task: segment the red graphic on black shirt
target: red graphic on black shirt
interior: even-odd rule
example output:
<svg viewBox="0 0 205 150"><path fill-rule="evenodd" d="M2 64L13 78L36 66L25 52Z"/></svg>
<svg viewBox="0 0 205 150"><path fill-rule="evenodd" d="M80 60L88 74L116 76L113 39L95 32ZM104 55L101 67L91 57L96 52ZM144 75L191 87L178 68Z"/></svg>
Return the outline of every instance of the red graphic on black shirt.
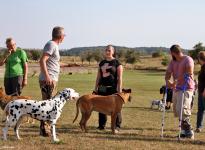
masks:
<svg viewBox="0 0 205 150"><path fill-rule="evenodd" d="M108 71L107 70L112 68L112 66L109 66L109 63L104 63L102 67L101 65L102 75L103 77L107 77L111 75L112 74Z"/></svg>

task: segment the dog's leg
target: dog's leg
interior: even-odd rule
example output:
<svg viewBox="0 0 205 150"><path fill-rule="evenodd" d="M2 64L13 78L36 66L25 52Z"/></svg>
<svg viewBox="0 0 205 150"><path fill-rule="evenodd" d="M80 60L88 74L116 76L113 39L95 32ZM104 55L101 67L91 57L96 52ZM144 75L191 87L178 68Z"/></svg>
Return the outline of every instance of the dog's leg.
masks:
<svg viewBox="0 0 205 150"><path fill-rule="evenodd" d="M91 112L87 112L86 111L84 120L83 125L84 129L87 134L87 132L86 126L88 119L89 121L90 115L91 117Z"/></svg>
<svg viewBox="0 0 205 150"><path fill-rule="evenodd" d="M151 103L151 107L149 108L153 109L153 103Z"/></svg>
<svg viewBox="0 0 205 150"><path fill-rule="evenodd" d="M117 113L113 113L112 115L111 113L111 125L112 133L115 134L116 133L115 130L116 119L117 117Z"/></svg>
<svg viewBox="0 0 205 150"><path fill-rule="evenodd" d="M51 128L52 132L53 142L59 142L59 138L58 140L56 136L56 132L55 123L57 122L52 122L51 124Z"/></svg>
<svg viewBox="0 0 205 150"><path fill-rule="evenodd" d="M3 134L3 140L7 140L7 134L9 126L9 116L7 116L6 119L5 126L2 130Z"/></svg>
<svg viewBox="0 0 205 150"><path fill-rule="evenodd" d="M7 140L7 135L8 129L8 125L7 125L2 129L3 135L3 140Z"/></svg>
<svg viewBox="0 0 205 150"><path fill-rule="evenodd" d="M82 131L85 131L84 126L85 114L84 112L81 112L81 119L80 123L79 123Z"/></svg>
<svg viewBox="0 0 205 150"><path fill-rule="evenodd" d="M19 118L14 128L14 131L16 134L17 139L20 140L21 139L19 135L19 128L21 124L21 122L23 118L23 116L19 117Z"/></svg>

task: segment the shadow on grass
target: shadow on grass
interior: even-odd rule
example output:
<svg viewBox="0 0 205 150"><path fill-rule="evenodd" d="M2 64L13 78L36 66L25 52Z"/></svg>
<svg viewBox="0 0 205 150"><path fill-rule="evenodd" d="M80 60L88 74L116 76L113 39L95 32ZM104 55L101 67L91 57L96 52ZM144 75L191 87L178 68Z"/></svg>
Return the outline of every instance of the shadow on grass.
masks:
<svg viewBox="0 0 205 150"><path fill-rule="evenodd" d="M187 139L183 139L179 141L177 138L177 137L172 136L168 136L168 135L163 138L163 139L160 137L144 135L136 134L137 133L130 134L124 133L120 133L117 135L100 136L96 135L95 136L89 135L84 136L88 138L104 139L108 140L112 140L116 141L116 140L120 141L124 141L124 140L128 141L133 140L147 142L160 142L173 143L180 144L185 145L183 144L190 145L201 145L205 146L205 142L200 140L193 140Z"/></svg>
<svg viewBox="0 0 205 150"><path fill-rule="evenodd" d="M197 145L204 145L205 147L205 142L200 140L189 140L189 139L178 141L176 137L177 136L173 136L165 135L164 136L163 140L160 136L154 135L143 135L143 130L158 130L160 129L150 128L122 128L120 133L119 133L115 135L112 134L110 129L108 127L108 130L102 131L97 130L95 126L92 126L88 128L88 133L85 133L81 131L79 127L75 126L67 126L66 124L66 127L57 127L57 132L59 135L63 133L64 134L68 134L74 136L79 136L92 139L102 139L118 141L134 141L155 142L163 142L180 144ZM31 126L33 127L26 127L21 129L20 133L20 135L22 131L22 134L24 138L26 136L25 133L33 137L38 137L39 127L35 126ZM135 131L136 132L123 133L123 131L126 131L129 130ZM177 131L175 130L165 130L168 131ZM12 136L12 139L14 139L14 136Z"/></svg>
<svg viewBox="0 0 205 150"><path fill-rule="evenodd" d="M162 114L162 111L161 111L156 108L157 109L152 109L149 107L136 107L138 106L132 107L125 107L127 106L123 107L123 109L135 109L143 111L147 111L156 112L161 112ZM166 111L166 113L173 113L173 112L169 110L170 111Z"/></svg>

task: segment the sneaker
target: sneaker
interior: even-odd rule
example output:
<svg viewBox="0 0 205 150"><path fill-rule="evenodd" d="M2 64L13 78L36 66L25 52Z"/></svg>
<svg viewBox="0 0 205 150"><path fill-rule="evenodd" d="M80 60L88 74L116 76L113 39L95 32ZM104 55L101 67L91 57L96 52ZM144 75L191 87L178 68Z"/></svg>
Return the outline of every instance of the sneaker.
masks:
<svg viewBox="0 0 205 150"><path fill-rule="evenodd" d="M203 130L200 128L196 128L195 132L198 133L199 133Z"/></svg>
<svg viewBox="0 0 205 150"><path fill-rule="evenodd" d="M96 128L99 130L105 130L105 127L102 127L100 126Z"/></svg>
<svg viewBox="0 0 205 150"><path fill-rule="evenodd" d="M115 129L115 133L119 133L120 129L120 127L116 127Z"/></svg>

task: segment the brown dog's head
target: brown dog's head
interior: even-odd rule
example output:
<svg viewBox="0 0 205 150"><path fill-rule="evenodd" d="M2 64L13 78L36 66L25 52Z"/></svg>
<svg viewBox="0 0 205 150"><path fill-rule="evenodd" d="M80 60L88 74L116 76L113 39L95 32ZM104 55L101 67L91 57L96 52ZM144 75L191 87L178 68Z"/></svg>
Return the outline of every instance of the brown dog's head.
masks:
<svg viewBox="0 0 205 150"><path fill-rule="evenodd" d="M122 92L118 94L122 97L122 98L125 103L129 101L130 103L131 99L131 95L130 95L132 91L131 89L122 89Z"/></svg>

